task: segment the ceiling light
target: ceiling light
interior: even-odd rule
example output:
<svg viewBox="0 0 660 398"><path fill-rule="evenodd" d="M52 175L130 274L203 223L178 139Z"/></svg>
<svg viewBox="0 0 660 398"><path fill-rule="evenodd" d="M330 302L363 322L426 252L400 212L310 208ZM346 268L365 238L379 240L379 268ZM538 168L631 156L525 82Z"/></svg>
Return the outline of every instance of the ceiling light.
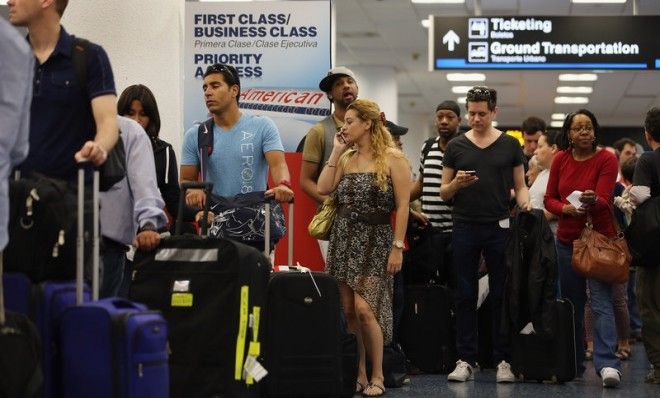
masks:
<svg viewBox="0 0 660 398"><path fill-rule="evenodd" d="M471 86L456 86L452 87L452 92L456 94L467 94L467 92L473 87Z"/></svg>
<svg viewBox="0 0 660 398"><path fill-rule="evenodd" d="M448 73L446 77L448 81L486 81L486 76L482 73Z"/></svg>
<svg viewBox="0 0 660 398"><path fill-rule="evenodd" d="M628 0L570 0L573 2L571 3L580 4L590 4L588 3L595 4L599 4L597 3L604 4L622 4L626 2Z"/></svg>
<svg viewBox="0 0 660 398"><path fill-rule="evenodd" d="M555 97L554 102L558 104L587 104L589 101L588 97L575 97L557 96L559 97Z"/></svg>
<svg viewBox="0 0 660 398"><path fill-rule="evenodd" d="M464 104L466 103L466 98L468 97L460 97L458 98L457 99L457 103Z"/></svg>
<svg viewBox="0 0 660 398"><path fill-rule="evenodd" d="M562 94L590 94L594 91L592 87L584 86L558 86L556 90L557 93Z"/></svg>
<svg viewBox="0 0 660 398"><path fill-rule="evenodd" d="M430 27L431 21L430 19L423 19L422 21L421 19L421 24L423 27L428 29Z"/></svg>
<svg viewBox="0 0 660 398"><path fill-rule="evenodd" d="M565 114L563 113L554 113L551 115L551 119L556 120L564 120L565 116Z"/></svg>
<svg viewBox="0 0 660 398"><path fill-rule="evenodd" d="M550 126L555 128L559 128L563 127L563 121L552 121L550 124Z"/></svg>
<svg viewBox="0 0 660 398"><path fill-rule="evenodd" d="M584 73L582 74L560 74L559 76L559 80L562 81L595 81L599 78L596 74L590 73Z"/></svg>
<svg viewBox="0 0 660 398"><path fill-rule="evenodd" d="M465 0L411 0L411 3L418 4L461 4L465 2Z"/></svg>

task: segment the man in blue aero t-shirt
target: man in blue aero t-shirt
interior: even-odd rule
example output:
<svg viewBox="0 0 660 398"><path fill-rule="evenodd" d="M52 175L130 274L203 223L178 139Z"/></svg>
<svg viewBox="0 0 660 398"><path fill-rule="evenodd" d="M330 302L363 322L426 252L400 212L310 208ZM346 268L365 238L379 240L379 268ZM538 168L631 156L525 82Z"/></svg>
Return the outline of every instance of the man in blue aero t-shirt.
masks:
<svg viewBox="0 0 660 398"><path fill-rule="evenodd" d="M276 126L268 117L242 114L238 105L240 93L240 81L237 70L230 65L215 64L208 67L204 75L203 91L206 105L213 118L213 149L206 168L206 181L213 182L213 193L218 196L227 197L259 191L266 191L266 195L273 195L276 200L281 202L290 201L293 197L288 168L285 160L283 146ZM200 170L200 157L198 145L198 127L194 126L185 132L181 165L181 182L197 181ZM186 204L195 208L202 208L206 200L206 196L202 190L193 189L186 192ZM276 185L267 191L268 168Z"/></svg>

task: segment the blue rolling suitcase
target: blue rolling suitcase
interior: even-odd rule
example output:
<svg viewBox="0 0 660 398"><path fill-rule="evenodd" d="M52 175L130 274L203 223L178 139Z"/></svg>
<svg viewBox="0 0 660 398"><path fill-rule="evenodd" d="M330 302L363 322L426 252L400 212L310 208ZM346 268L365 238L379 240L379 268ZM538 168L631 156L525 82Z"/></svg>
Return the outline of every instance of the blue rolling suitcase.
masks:
<svg viewBox="0 0 660 398"><path fill-rule="evenodd" d="M30 316L31 315L32 301L33 297L32 284L28 277L24 274L20 273L4 273L2 276L4 287L3 291L4 299L4 304L6 309L14 312Z"/></svg>
<svg viewBox="0 0 660 398"><path fill-rule="evenodd" d="M57 397L61 396L62 387L61 382L62 377L60 335L59 327L61 314L68 308L76 305L76 285L72 282L45 282L37 287L35 311L35 319L42 341L42 361L44 377L44 397ZM85 287L83 296L86 301L91 299L89 288Z"/></svg>
<svg viewBox="0 0 660 398"><path fill-rule="evenodd" d="M3 254L0 250L0 397L12 397L35 398L42 396L43 375L40 364L40 340L36 328L26 315L12 311L5 311L3 281Z"/></svg>
<svg viewBox="0 0 660 398"><path fill-rule="evenodd" d="M56 308L59 318L51 331L58 333L57 339L59 348L58 364L60 371L58 378L61 397L136 397L144 398L169 396L168 375L167 324L159 312L147 310L145 306L122 299L112 298L89 302L89 296L83 295L83 222L79 217L78 232L78 247L75 284L64 284L61 290L66 292L67 299L73 296L75 305L68 305L65 309ZM98 172L94 171L93 196L93 239L92 298L98 300L99 280ZM83 215L84 193L79 188L78 203L78 212ZM84 170L79 170L79 187L84 185ZM43 288L47 290L59 284L46 283Z"/></svg>
<svg viewBox="0 0 660 398"><path fill-rule="evenodd" d="M62 383L64 397L118 397L153 398L169 396L168 379L167 324L158 311L147 311L146 306L118 298L107 298L67 309L61 317Z"/></svg>
<svg viewBox="0 0 660 398"><path fill-rule="evenodd" d="M61 367L59 329L60 317L66 308L76 305L76 282L44 282L34 287L31 282L24 274L14 273L3 274L3 282L5 287L4 296L7 309L16 313L31 317L34 321L42 342L40 355L44 381L43 387L44 397L55 397L60 396L61 387ZM91 299L89 288L85 286L83 296L86 301Z"/></svg>

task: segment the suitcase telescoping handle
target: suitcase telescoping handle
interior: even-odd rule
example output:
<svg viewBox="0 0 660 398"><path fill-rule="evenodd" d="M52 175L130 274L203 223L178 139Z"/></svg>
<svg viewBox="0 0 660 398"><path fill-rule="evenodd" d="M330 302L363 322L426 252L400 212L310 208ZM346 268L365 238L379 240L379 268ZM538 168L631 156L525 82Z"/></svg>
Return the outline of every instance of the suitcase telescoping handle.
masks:
<svg viewBox="0 0 660 398"><path fill-rule="evenodd" d="M77 305L82 304L84 299L83 293L84 285L84 227L85 183L85 177L86 169L91 168L91 164L88 160L78 161L77 202L77 235L76 246L77 250L76 261L76 301ZM92 232L93 245L92 252L92 300L98 300L99 292L100 245L99 216L99 185L100 173L97 169L93 169L92 202L93 209Z"/></svg>
<svg viewBox="0 0 660 398"><path fill-rule="evenodd" d="M5 312L4 302L3 279L3 252L4 251L0 250L0 328L1 330L4 326L5 322Z"/></svg>
<svg viewBox="0 0 660 398"><path fill-rule="evenodd" d="M288 265L293 265L293 236L294 230L293 226L294 214L294 202L292 199L288 204L288 219L287 223L288 245ZM264 253L268 258L270 255L270 237L271 233L270 228L271 224L270 219L271 214L270 209L270 203L273 197L266 197L264 208L265 214L264 249Z"/></svg>
<svg viewBox="0 0 660 398"><path fill-rule="evenodd" d="M175 234L180 236L183 222L183 215L185 207L185 194L188 189L203 189L205 193L206 197L205 205L203 211L203 215L201 219L201 236L207 236L208 230L208 221L207 223L209 208L209 201L213 186L212 182L183 182L181 186L178 211L175 229Z"/></svg>

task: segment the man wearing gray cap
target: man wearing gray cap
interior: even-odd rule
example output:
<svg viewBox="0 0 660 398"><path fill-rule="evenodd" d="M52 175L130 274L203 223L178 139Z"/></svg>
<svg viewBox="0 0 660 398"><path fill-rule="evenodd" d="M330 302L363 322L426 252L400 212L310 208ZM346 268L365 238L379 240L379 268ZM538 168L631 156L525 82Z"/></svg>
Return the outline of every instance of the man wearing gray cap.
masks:
<svg viewBox="0 0 660 398"><path fill-rule="evenodd" d="M302 189L319 203L324 201L325 197L317 192L316 182L321 170L331 151L334 135L343 126L346 109L350 103L357 99L358 89L354 73L346 67L340 66L329 70L328 74L319 82L319 88L327 94L328 98L334 106L334 112L311 128L306 135L304 147L300 181Z"/></svg>
<svg viewBox="0 0 660 398"><path fill-rule="evenodd" d="M451 255L452 208L449 202L443 200L439 194L443 169L442 164L444 153L450 140L458 135L460 123L460 108L456 102L449 100L441 102L436 108L435 121L438 136L431 138L425 142L421 152L419 175L411 190L411 201L421 197L423 222L431 231L432 238L428 246L433 249L425 255L424 265L415 269L421 275L414 275L421 281L427 281L434 278L441 283L449 283L449 272L451 268Z"/></svg>
<svg viewBox="0 0 660 398"><path fill-rule="evenodd" d="M327 94L328 98L334 106L334 112L311 128L306 135L303 151L303 160L300 175L300 184L304 192L320 204L326 199L326 195L319 195L317 188L317 179L332 150L334 136L344 123L344 116L348 105L358 97L358 89L354 73L346 67L339 66L329 70L328 74L320 81L319 88ZM322 254L325 260L327 245L320 241Z"/></svg>

